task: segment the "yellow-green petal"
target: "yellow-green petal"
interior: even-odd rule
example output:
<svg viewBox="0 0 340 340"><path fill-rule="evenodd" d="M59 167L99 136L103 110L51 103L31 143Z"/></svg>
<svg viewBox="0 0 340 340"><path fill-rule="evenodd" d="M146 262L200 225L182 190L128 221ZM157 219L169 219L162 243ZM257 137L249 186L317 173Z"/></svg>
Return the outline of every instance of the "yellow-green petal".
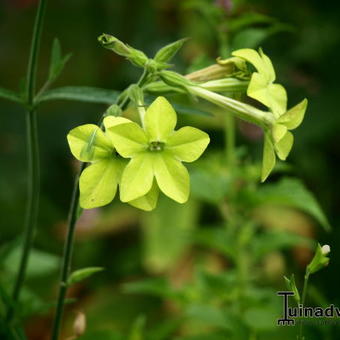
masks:
<svg viewBox="0 0 340 340"><path fill-rule="evenodd" d="M117 151L122 157L130 158L137 154L146 150L148 145L148 141L144 131L139 125L133 122L124 123L112 126L106 130L106 133L109 138Z"/></svg>
<svg viewBox="0 0 340 340"><path fill-rule="evenodd" d="M272 130L272 134L274 142L275 143L277 143L284 137L288 130L287 131L287 127L281 124L277 124L273 126Z"/></svg>
<svg viewBox="0 0 340 340"><path fill-rule="evenodd" d="M308 102L307 99L305 99L299 103L289 110L279 118L278 122L285 125L289 130L292 130L296 128L300 125L303 120L307 107Z"/></svg>
<svg viewBox="0 0 340 340"><path fill-rule="evenodd" d="M154 176L153 171L153 165L152 156L147 153L143 153L131 159L127 166L125 168L121 179L120 188L120 197L121 201L125 202L129 202L141 197L147 194L150 190L152 186Z"/></svg>
<svg viewBox="0 0 340 340"><path fill-rule="evenodd" d="M119 117L109 116L104 118L104 123L105 129L109 129L109 128L120 124L129 123L133 121L123 117Z"/></svg>
<svg viewBox="0 0 340 340"><path fill-rule="evenodd" d="M169 137L166 145L166 149L176 158L181 161L192 162L198 159L202 154L206 148L210 141L209 135L206 133L196 128L186 126L176 131Z"/></svg>
<svg viewBox="0 0 340 340"><path fill-rule="evenodd" d="M273 145L269 135L265 134L263 152L263 161L262 166L261 181L264 182L267 178L273 169L275 165L276 162L276 158Z"/></svg>
<svg viewBox="0 0 340 340"><path fill-rule="evenodd" d="M185 203L188 199L190 191L190 180L188 172L185 166L179 161L175 159L170 155L164 152L154 157L154 171L158 186L163 193L172 199L179 203Z"/></svg>
<svg viewBox="0 0 340 340"><path fill-rule="evenodd" d="M277 156L282 160L285 160L287 157L292 148L294 140L293 134L291 132L287 131L287 132L285 135L279 142L275 144L275 148Z"/></svg>
<svg viewBox="0 0 340 340"><path fill-rule="evenodd" d="M89 162L109 157L113 154L113 147L110 141L99 127L93 124L86 124L77 127L73 129L68 133L67 138L70 149L74 157L81 161L85 162Z"/></svg>
<svg viewBox="0 0 340 340"><path fill-rule="evenodd" d="M90 209L106 205L112 201L116 193L118 184L124 165L122 161L113 158L111 159L105 159L97 161L86 168L82 173L79 180L80 196L80 206L85 209Z"/></svg>
<svg viewBox="0 0 340 340"><path fill-rule="evenodd" d="M152 211L156 207L159 195L159 189L155 181L154 181L150 191L144 196L132 201L128 202L131 205L137 208L147 211Z"/></svg>
<svg viewBox="0 0 340 340"><path fill-rule="evenodd" d="M147 110L145 115L144 126L150 141L158 141L165 142L174 129L176 125L177 121L177 117L176 113L171 105L165 98L160 96L151 104Z"/></svg>

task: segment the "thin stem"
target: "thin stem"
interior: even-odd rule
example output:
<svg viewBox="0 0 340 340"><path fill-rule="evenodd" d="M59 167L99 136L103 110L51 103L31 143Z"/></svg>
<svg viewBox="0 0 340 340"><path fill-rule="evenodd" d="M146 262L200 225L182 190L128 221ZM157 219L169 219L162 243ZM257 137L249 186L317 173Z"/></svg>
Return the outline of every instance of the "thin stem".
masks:
<svg viewBox="0 0 340 340"><path fill-rule="evenodd" d="M308 286L308 283L310 274L307 270L304 277L304 282L302 294L301 303L304 308ZM301 322L299 328L299 333L298 338L299 340L303 340L304 339L303 334L303 322Z"/></svg>
<svg viewBox="0 0 340 340"><path fill-rule="evenodd" d="M34 27L27 73L26 96L26 103L29 108L26 115L27 145L28 159L28 199L26 209L26 217L24 229L24 238L18 273L13 288L12 297L14 304L19 300L21 291L26 275L27 266L29 259L30 252L32 248L37 221L39 202L40 178L39 144L36 112L33 107L33 103L35 91L37 64L44 16L46 9L46 0L41 0L37 12ZM13 318L14 312L13 303L7 310L6 320L9 321Z"/></svg>
<svg viewBox="0 0 340 340"><path fill-rule="evenodd" d="M65 242L62 260L62 264L60 277L59 288L56 311L53 324L51 340L58 340L60 333L65 302L68 287L67 282L71 270L71 266L73 251L74 237L76 225L78 219L79 191L79 186L78 184L80 175L86 166L86 162L82 164L75 180L72 198L70 207L66 240ZM116 103L123 109L129 101L129 99L124 90L117 99ZM141 87L147 82L147 73L145 69L137 84ZM105 114L103 114L99 121L99 125L102 121Z"/></svg>

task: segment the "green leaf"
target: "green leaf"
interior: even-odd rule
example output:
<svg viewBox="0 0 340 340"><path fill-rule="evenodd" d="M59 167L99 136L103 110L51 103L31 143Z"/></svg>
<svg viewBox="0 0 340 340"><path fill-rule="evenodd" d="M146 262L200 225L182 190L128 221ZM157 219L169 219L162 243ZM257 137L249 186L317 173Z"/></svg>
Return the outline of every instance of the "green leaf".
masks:
<svg viewBox="0 0 340 340"><path fill-rule="evenodd" d="M91 276L96 273L104 270L104 268L102 267L88 267L86 268L80 269L75 271L71 273L67 281L67 285L69 286L79 282Z"/></svg>
<svg viewBox="0 0 340 340"><path fill-rule="evenodd" d="M154 61L165 63L171 60L177 53L188 39L184 38L176 41L172 43L165 46L158 51L154 57Z"/></svg>
<svg viewBox="0 0 340 340"><path fill-rule="evenodd" d="M61 47L59 41L56 37L53 42L52 49L50 64L48 80L51 82L58 78L68 60L69 60L72 54L67 54L66 56L62 57Z"/></svg>
<svg viewBox="0 0 340 340"><path fill-rule="evenodd" d="M295 278L294 274L292 274L290 279L285 276L284 277L287 287L289 290L294 292L294 298L299 305L300 301L300 296L299 291L296 285Z"/></svg>
<svg viewBox="0 0 340 340"><path fill-rule="evenodd" d="M320 270L327 266L330 260L328 256L327 257L328 253L324 255L322 248L320 244L318 244L316 250L315 254L311 262L308 264L307 269L307 273L311 274L315 273Z"/></svg>
<svg viewBox="0 0 340 340"><path fill-rule="evenodd" d="M147 150L148 144L148 140L144 131L139 125L131 121L127 123L122 122L122 124L117 124L114 126L107 129L107 135L111 140L117 151L120 155L126 158L130 158L142 152Z"/></svg>
<svg viewBox="0 0 340 340"><path fill-rule="evenodd" d="M107 89L97 88L93 87L79 86L68 86L66 87L62 87L49 90L43 93L37 100L38 103L41 102L56 100L66 100L86 102L107 104L111 104L115 102L119 94L119 92Z"/></svg>
<svg viewBox="0 0 340 340"><path fill-rule="evenodd" d="M261 181L264 182L274 168L276 162L276 158L273 146L269 136L268 136L266 132L264 139L263 156L262 168Z"/></svg>
<svg viewBox="0 0 340 340"><path fill-rule="evenodd" d="M179 261L191 245L193 229L197 226L198 212L198 206L195 201L190 201L184 206L177 203L163 196L159 201L157 208L152 212L145 215L142 223L143 241L143 263L150 272L158 274L175 268Z"/></svg>
<svg viewBox="0 0 340 340"><path fill-rule="evenodd" d="M91 124L86 124L77 127L73 129L68 133L67 138L70 149L74 157L81 161L86 162L107 158L112 156L114 149L109 139L104 133L97 125Z"/></svg>
<svg viewBox="0 0 340 340"><path fill-rule="evenodd" d="M143 335L145 330L146 318L144 315L140 315L142 316L137 317L135 321L133 323L131 328L130 333L128 337L128 340L141 340L145 339L144 335Z"/></svg>
<svg viewBox="0 0 340 340"><path fill-rule="evenodd" d="M326 230L330 230L330 226L328 221L320 206L313 195L303 184L300 180L292 178L284 178L278 182L279 183L263 185L254 194L253 200L256 205L268 203L271 204L277 204L285 206L294 207L300 209L315 218Z"/></svg>
<svg viewBox="0 0 340 340"><path fill-rule="evenodd" d="M247 309L244 313L243 317L246 325L252 329L260 331L270 330L276 327L278 309L273 306L268 305L268 306L265 305L260 307L251 307Z"/></svg>
<svg viewBox="0 0 340 340"><path fill-rule="evenodd" d="M96 162L87 167L82 173L79 179L80 197L80 206L84 209L90 209L106 205L110 203L114 199L119 181L125 164L122 160L119 160L112 157L111 159L103 159Z"/></svg>
<svg viewBox="0 0 340 340"><path fill-rule="evenodd" d="M147 194L150 190L152 186L154 177L153 170L153 156L146 153L144 153L137 156L130 160L123 173L120 185L120 198L122 202L129 202L141 197Z"/></svg>
<svg viewBox="0 0 340 340"><path fill-rule="evenodd" d="M22 98L16 93L10 90L2 88L0 88L0 98L6 99L14 102L21 103L22 103Z"/></svg>
<svg viewBox="0 0 340 340"><path fill-rule="evenodd" d="M165 142L170 134L172 133L176 125L177 121L177 117L176 113L171 105L165 98L160 96L156 98L156 99L148 108L145 115L145 129L149 137L150 141L156 141Z"/></svg>
<svg viewBox="0 0 340 340"><path fill-rule="evenodd" d="M196 128L191 127L187 126L180 129L176 131L168 138L167 143L166 149L172 153L174 157L182 161L188 162L192 162L198 159L202 154L206 148L210 141L208 134Z"/></svg>
<svg viewBox="0 0 340 340"><path fill-rule="evenodd" d="M184 165L179 161L173 158L172 156L164 153L155 156L153 161L154 171L158 186L162 192L166 195L179 203L185 203L188 199L190 191L190 180L188 172Z"/></svg>
<svg viewBox="0 0 340 340"><path fill-rule="evenodd" d="M30 254L30 258L28 264L27 273L27 277L29 278L41 276L45 276L49 275L58 269L59 262L59 258L57 256L35 249L33 249ZM4 266L5 270L15 275L20 261L21 255L21 246L19 245L8 255L4 261Z"/></svg>

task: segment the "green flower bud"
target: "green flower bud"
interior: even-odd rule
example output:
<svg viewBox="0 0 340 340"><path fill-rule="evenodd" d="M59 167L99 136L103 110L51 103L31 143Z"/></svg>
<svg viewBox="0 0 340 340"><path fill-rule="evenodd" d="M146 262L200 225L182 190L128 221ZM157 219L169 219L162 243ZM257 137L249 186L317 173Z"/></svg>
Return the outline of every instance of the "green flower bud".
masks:
<svg viewBox="0 0 340 340"><path fill-rule="evenodd" d="M167 84L171 86L177 87L181 87L181 88L194 85L196 84L187 79L183 76L175 72L171 71L163 71L159 73L161 79Z"/></svg>
<svg viewBox="0 0 340 340"><path fill-rule="evenodd" d="M307 267L307 272L308 274L312 274L320 270L326 266L328 265L330 259L326 256L330 253L330 248L328 245L324 245L322 248L320 244L318 244L317 247L315 254L312 260Z"/></svg>
<svg viewBox="0 0 340 340"><path fill-rule="evenodd" d="M189 38L184 38L167 45L160 49L156 54L154 58L155 61L163 63L166 63L172 59L183 45L188 39Z"/></svg>
<svg viewBox="0 0 340 340"><path fill-rule="evenodd" d="M119 105L114 104L110 106L106 111L105 116L121 116L122 112L122 110Z"/></svg>
<svg viewBox="0 0 340 340"><path fill-rule="evenodd" d="M127 92L130 99L137 105L143 105L144 101L144 98L143 91L138 85L134 84L128 88L128 92Z"/></svg>
<svg viewBox="0 0 340 340"><path fill-rule="evenodd" d="M127 57L129 56L131 52L131 48L118 39L111 35L107 34L103 34L98 37L98 40L102 45L104 47L115 52L116 54Z"/></svg>

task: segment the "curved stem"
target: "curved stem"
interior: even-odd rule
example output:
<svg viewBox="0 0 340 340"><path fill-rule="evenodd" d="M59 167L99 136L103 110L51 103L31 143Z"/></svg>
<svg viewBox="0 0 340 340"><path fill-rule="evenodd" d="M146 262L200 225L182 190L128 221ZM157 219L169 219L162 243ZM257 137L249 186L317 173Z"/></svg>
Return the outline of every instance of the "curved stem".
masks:
<svg viewBox="0 0 340 340"><path fill-rule="evenodd" d="M57 305L53 324L51 340L58 340L59 338L65 302L68 287L67 282L71 269L71 264L73 251L74 237L76 224L79 217L78 215L79 195L79 187L78 183L80 175L86 166L86 162L82 164L75 180L72 198L70 207L68 223L67 233L62 260L62 265L60 277ZM129 99L124 90L117 100L117 104L123 109L128 102ZM147 80L147 73L145 69L137 84L142 87ZM99 123L103 121L104 114L99 121Z"/></svg>
<svg viewBox="0 0 340 340"><path fill-rule="evenodd" d="M26 217L24 229L24 238L18 273L13 288L12 297L14 304L19 300L21 289L25 280L28 261L33 242L37 221L39 202L40 180L39 145L36 111L33 107L33 102L34 98L38 57L44 16L46 8L46 0L41 0L37 12L34 27L27 73L26 96L26 103L29 108L26 115L27 144L28 160L28 199L26 209ZM13 318L14 312L13 304L8 308L6 317L9 322Z"/></svg>

